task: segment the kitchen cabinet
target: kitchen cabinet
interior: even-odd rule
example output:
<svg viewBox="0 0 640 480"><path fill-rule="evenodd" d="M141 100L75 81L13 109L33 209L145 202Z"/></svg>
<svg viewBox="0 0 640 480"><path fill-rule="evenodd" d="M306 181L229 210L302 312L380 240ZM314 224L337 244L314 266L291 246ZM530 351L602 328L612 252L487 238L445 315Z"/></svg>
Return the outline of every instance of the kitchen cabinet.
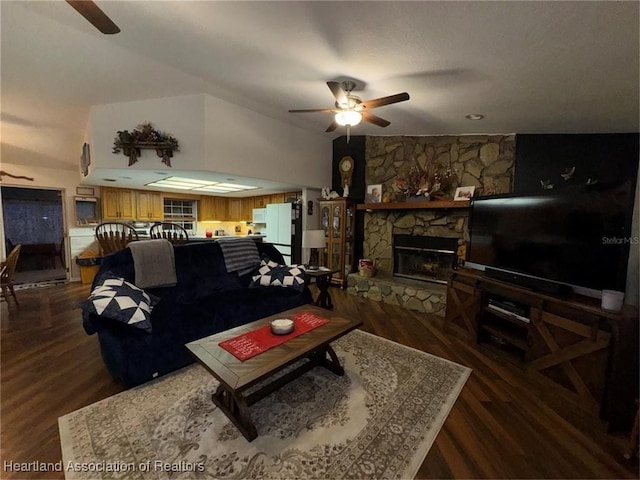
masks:
<svg viewBox="0 0 640 480"><path fill-rule="evenodd" d="M102 216L104 220L127 221L136 219L136 196L134 190L104 187L101 191L102 209Z"/></svg>
<svg viewBox="0 0 640 480"><path fill-rule="evenodd" d="M300 191L296 191L298 192L288 192L284 194L284 201L286 201L291 198L294 198L298 200L302 198L302 192Z"/></svg>
<svg viewBox="0 0 640 480"><path fill-rule="evenodd" d="M269 195L269 204L276 204L285 203L285 194L283 193L278 193L274 194Z"/></svg>
<svg viewBox="0 0 640 480"><path fill-rule="evenodd" d="M356 205L355 201L345 198L339 198L332 200L320 201L321 221L327 243L326 247L325 264L328 268L338 270L332 277L332 283L339 284L343 289L346 285L348 274L354 271L355 257L354 253L355 239L355 217Z"/></svg>
<svg viewBox="0 0 640 480"><path fill-rule="evenodd" d="M139 220L160 221L164 221L164 198L162 192L140 191L136 191L136 219Z"/></svg>
<svg viewBox="0 0 640 480"><path fill-rule="evenodd" d="M226 221L228 218L228 202L226 198L213 196L202 196L199 202L198 213L198 221Z"/></svg>
<svg viewBox="0 0 640 480"><path fill-rule="evenodd" d="M228 198L228 211L227 220L232 221L243 221L243 206L242 199L238 198Z"/></svg>
<svg viewBox="0 0 640 480"><path fill-rule="evenodd" d="M245 198L242 198L242 221L253 222L253 214L254 202L253 197L249 197Z"/></svg>
<svg viewBox="0 0 640 480"><path fill-rule="evenodd" d="M254 205L253 208L265 208L268 203L269 205L270 201L270 196L268 195L263 195L265 196L260 196L252 197L254 201Z"/></svg>

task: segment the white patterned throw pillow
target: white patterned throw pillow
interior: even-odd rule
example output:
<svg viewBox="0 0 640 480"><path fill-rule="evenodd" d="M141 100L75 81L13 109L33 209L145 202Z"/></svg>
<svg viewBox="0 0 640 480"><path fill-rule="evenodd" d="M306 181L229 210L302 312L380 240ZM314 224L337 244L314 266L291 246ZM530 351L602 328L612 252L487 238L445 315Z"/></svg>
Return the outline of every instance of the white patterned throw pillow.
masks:
<svg viewBox="0 0 640 480"><path fill-rule="evenodd" d="M149 294L133 284L121 278L111 274L107 274L102 277L102 282L94 288L87 300L81 303L81 308L97 315L124 323L148 332L152 331L150 316L153 306L158 302L158 298Z"/></svg>
<svg viewBox="0 0 640 480"><path fill-rule="evenodd" d="M272 286L292 288L303 292L306 282L306 271L304 265L280 265L275 262L262 260L256 274L252 278L251 286L255 287L262 286Z"/></svg>

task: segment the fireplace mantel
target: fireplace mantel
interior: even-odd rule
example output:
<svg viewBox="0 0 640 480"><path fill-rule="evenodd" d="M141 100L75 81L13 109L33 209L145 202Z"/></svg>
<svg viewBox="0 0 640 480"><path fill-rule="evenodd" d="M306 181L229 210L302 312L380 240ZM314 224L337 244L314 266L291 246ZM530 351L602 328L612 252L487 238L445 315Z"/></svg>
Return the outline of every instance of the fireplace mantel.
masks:
<svg viewBox="0 0 640 480"><path fill-rule="evenodd" d="M357 210L364 210L368 211L373 210L410 210L419 209L423 210L432 209L468 208L470 204L469 200L454 201L450 200L446 201L436 201L414 202L375 203L365 203L356 205Z"/></svg>

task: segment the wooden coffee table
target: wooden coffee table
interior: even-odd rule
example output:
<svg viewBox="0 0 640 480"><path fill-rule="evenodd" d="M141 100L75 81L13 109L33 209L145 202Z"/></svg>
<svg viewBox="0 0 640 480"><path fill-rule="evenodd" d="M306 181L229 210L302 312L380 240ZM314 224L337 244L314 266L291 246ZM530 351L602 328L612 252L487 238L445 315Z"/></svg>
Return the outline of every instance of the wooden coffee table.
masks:
<svg viewBox="0 0 640 480"><path fill-rule="evenodd" d="M346 319L324 309L309 305L305 305L186 344L193 356L221 383L211 399L230 419L249 442L257 437L257 430L250 416L248 407L277 389L316 366L323 366L339 376L344 375L344 370L330 343L361 325L363 321ZM217 344L258 328L278 318L291 318L300 312L310 312L318 316L331 319L328 323L301 335L245 361L240 361ZM247 389L302 358L310 360L246 396L244 393Z"/></svg>

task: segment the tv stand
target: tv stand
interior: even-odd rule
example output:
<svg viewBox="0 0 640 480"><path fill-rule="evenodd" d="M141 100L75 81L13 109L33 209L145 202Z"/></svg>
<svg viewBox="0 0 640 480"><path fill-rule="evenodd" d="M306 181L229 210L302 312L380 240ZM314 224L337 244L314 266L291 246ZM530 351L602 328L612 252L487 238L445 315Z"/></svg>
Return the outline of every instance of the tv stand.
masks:
<svg viewBox="0 0 640 480"><path fill-rule="evenodd" d="M608 421L611 430L624 430L631 427L634 417L634 401L638 391L638 310L630 307L622 313L613 313L600 309L599 301L587 297L552 295L524 288L499 278L499 280L475 270L459 269L453 271L448 282L447 301L444 330L466 340L488 355L513 364L535 379L542 390L551 389L574 403L580 410Z"/></svg>

